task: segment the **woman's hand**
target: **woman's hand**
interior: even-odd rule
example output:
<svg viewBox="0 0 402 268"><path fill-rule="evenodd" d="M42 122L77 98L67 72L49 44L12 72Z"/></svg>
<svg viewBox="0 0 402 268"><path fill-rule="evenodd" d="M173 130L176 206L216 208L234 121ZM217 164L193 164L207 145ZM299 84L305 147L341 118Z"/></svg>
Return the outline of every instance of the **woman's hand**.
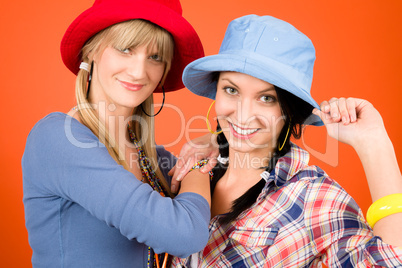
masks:
<svg viewBox="0 0 402 268"><path fill-rule="evenodd" d="M219 154L218 146L216 140L216 135L210 134L205 135L190 141L185 144L182 148L176 164L169 173L169 175L173 175L171 185L171 190L174 194L178 191L180 182L184 177L188 173L195 163L203 159L209 159L208 163L200 170L203 173L207 173L216 165L217 161L216 159Z"/></svg>
<svg viewBox="0 0 402 268"><path fill-rule="evenodd" d="M367 101L361 99L349 98L333 98L328 102L324 101L321 105L321 111L314 109L313 113L319 116L324 123L330 136L335 138L342 142L352 145L358 154L364 168L371 195L373 201L388 195L398 193L402 193L402 178L392 143L388 136L381 117L378 111ZM373 229L376 236L380 236L384 242L393 245L402 247L402 234L401 229L402 213L396 213L379 220L375 225Z"/></svg>
<svg viewBox="0 0 402 268"><path fill-rule="evenodd" d="M330 136L342 142L350 145L357 149L357 147L367 145L367 142L374 141L386 133L382 118L378 111L374 108L372 104L365 100L354 98L332 98L329 102L327 101L322 102L320 111L314 108L313 113L319 116L324 123Z"/></svg>

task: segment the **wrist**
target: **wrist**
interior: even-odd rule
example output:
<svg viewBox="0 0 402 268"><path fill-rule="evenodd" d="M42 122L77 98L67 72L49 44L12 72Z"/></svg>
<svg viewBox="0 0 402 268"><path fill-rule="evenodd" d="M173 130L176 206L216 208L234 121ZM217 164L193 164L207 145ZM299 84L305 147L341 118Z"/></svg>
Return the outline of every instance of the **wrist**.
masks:
<svg viewBox="0 0 402 268"><path fill-rule="evenodd" d="M381 128L382 129L375 129L361 133L354 143L351 144L352 146L358 154L363 153L373 153L377 151L381 151L385 149L389 149L389 147L393 147L393 146L385 129Z"/></svg>
<svg viewBox="0 0 402 268"><path fill-rule="evenodd" d="M203 159L194 164L192 168L191 168L189 172L194 171L192 170L200 169L198 170L202 171L203 167L207 165L209 160L207 159ZM208 171L210 172L208 173L210 177L211 179L213 175L212 171Z"/></svg>
<svg viewBox="0 0 402 268"><path fill-rule="evenodd" d="M366 218L372 229L376 223L383 218L397 213L401 213L402 211L402 193L398 193L394 194L391 194L383 197L375 201L368 209Z"/></svg>

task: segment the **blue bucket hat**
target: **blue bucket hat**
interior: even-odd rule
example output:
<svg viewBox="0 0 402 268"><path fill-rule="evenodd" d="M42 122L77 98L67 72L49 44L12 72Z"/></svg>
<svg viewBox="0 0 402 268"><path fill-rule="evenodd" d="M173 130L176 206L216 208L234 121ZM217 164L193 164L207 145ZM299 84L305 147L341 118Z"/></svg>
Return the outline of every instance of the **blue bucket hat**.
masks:
<svg viewBox="0 0 402 268"><path fill-rule="evenodd" d="M234 20L229 25L220 49L219 54L204 57L194 61L185 68L183 74L183 81L185 86L194 93L215 100L217 82L212 80L213 72L230 71L243 73L260 79L283 89L302 99L313 107L320 108L311 96L310 92L312 81L315 56L315 49L310 39L290 24L286 22L270 16L247 15ZM318 116L311 114L304 124L320 126L324 124Z"/></svg>

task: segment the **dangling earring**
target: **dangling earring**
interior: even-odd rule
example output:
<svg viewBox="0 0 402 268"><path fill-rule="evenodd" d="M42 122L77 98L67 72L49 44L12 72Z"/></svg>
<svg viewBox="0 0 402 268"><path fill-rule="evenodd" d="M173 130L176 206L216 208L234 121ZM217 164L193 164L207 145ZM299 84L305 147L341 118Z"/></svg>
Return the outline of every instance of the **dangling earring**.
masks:
<svg viewBox="0 0 402 268"><path fill-rule="evenodd" d="M280 152L283 148L286 142L290 131L291 121L290 119L289 121L288 129L286 135L286 136L282 145L283 146L279 146L279 143L278 145L278 149Z"/></svg>
<svg viewBox="0 0 402 268"><path fill-rule="evenodd" d="M160 113L163 107L165 100L165 91L163 86L162 84L163 98L162 104L160 109L157 113L153 115L149 115L144 109L142 106L142 104L140 104L142 110L146 115L150 117L154 117Z"/></svg>
<svg viewBox="0 0 402 268"><path fill-rule="evenodd" d="M88 80L88 85L86 98L88 99L90 89L92 77L93 71L93 62L92 60L91 67Z"/></svg>
<svg viewBox="0 0 402 268"><path fill-rule="evenodd" d="M218 132L213 132L211 129L209 122L209 115L212 107L215 102L215 99L210 106L208 110L207 115L206 121L207 127L210 133L218 135L218 134L222 133L222 130L221 130Z"/></svg>

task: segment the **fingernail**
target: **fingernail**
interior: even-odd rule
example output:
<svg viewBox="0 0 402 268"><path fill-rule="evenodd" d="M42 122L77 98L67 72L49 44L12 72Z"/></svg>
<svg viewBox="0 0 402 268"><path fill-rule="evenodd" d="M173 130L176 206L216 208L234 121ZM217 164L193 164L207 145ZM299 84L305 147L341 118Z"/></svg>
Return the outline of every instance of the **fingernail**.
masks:
<svg viewBox="0 0 402 268"><path fill-rule="evenodd" d="M336 113L334 113L332 114L333 118L338 118L340 116Z"/></svg>
<svg viewBox="0 0 402 268"><path fill-rule="evenodd" d="M172 185L171 190L173 193L176 193L176 186L174 185Z"/></svg>
<svg viewBox="0 0 402 268"><path fill-rule="evenodd" d="M176 179L176 181L180 181L182 177L182 175L178 175Z"/></svg>

